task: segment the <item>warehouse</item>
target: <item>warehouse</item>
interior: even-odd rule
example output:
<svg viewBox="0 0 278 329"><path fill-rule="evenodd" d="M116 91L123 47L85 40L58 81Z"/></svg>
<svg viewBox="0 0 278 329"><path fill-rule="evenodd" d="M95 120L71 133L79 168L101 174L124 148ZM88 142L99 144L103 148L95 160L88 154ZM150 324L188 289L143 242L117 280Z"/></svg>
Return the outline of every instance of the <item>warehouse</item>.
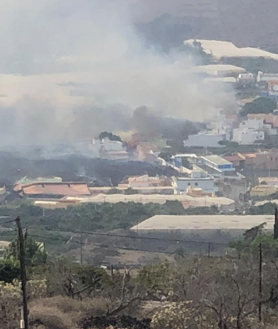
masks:
<svg viewBox="0 0 278 329"><path fill-rule="evenodd" d="M250 215L243 216L231 215L199 215L183 216L161 215L156 215L131 228L131 230L138 232L140 235L149 234L170 234L181 234L195 240L205 240L217 242L223 242L223 237L224 235L227 242L232 239L242 236L245 231L250 229L263 223L266 223L264 228L267 230L272 230L274 225L274 215L258 215L254 216Z"/></svg>

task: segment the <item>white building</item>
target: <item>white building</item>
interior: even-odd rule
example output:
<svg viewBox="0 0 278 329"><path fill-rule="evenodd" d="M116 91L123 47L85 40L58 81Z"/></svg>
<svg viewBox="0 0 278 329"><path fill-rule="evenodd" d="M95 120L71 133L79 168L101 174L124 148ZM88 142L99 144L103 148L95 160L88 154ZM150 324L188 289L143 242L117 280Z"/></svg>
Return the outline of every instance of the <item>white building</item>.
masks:
<svg viewBox="0 0 278 329"><path fill-rule="evenodd" d="M254 75L251 73L242 73L241 75L240 73L237 79L237 83L242 86L246 85L250 85L255 84L255 80L256 82Z"/></svg>
<svg viewBox="0 0 278 329"><path fill-rule="evenodd" d="M274 81L278 82L278 74L276 73L264 73L260 71L258 72L257 81L260 82L265 82Z"/></svg>
<svg viewBox="0 0 278 329"><path fill-rule="evenodd" d="M261 119L247 119L249 120L245 120L240 123L239 128L246 128L256 130L262 130L264 127L264 121Z"/></svg>
<svg viewBox="0 0 278 329"><path fill-rule="evenodd" d="M252 129L241 127L240 127L233 130L233 141L237 142L238 144L247 145L251 145L255 143L257 141L262 141L265 139L265 135L264 131L259 131Z"/></svg>
<svg viewBox="0 0 278 329"><path fill-rule="evenodd" d="M93 149L97 152L100 152L101 150L110 151L115 151L115 152L119 151L123 151L123 143L119 141L112 141L107 138L101 140L97 139L94 139L92 143L92 145Z"/></svg>
<svg viewBox="0 0 278 329"><path fill-rule="evenodd" d="M207 176L203 177L203 175L199 173L200 174L195 174L197 173L191 175L191 177L173 177L173 181L174 193L177 194L187 194L188 190L191 189L201 189L203 193L210 194L215 194L218 190L216 185L215 184L215 180L212 176Z"/></svg>
<svg viewBox="0 0 278 329"><path fill-rule="evenodd" d="M212 133L207 133L201 132L195 135L189 135L187 140L184 141L184 146L187 147L220 147L222 146L218 143L220 142L227 139L225 138L227 137L225 133L218 134Z"/></svg>

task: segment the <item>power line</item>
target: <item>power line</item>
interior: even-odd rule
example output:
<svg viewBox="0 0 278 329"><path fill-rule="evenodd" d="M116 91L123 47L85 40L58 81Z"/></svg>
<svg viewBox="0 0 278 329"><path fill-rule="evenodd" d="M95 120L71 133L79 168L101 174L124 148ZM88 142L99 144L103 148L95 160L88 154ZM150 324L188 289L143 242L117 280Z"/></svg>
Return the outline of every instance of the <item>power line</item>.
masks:
<svg viewBox="0 0 278 329"><path fill-rule="evenodd" d="M166 242L185 243L190 243L203 244L208 245L206 244L211 243L212 245L216 245L229 246L229 244L227 243L216 242L208 241L199 241L193 240L175 239L164 238L152 237L147 237L134 235L121 235L109 233L102 233L83 231L64 231L55 229L37 228L35 229L39 230L43 230L53 232L58 232L66 234L67 233L79 234L84 234L97 236L112 237L124 238L128 239L145 240L162 241Z"/></svg>
<svg viewBox="0 0 278 329"><path fill-rule="evenodd" d="M10 221L2 222L0 224L2 225L10 223L15 222L15 220L8 220Z"/></svg>
<svg viewBox="0 0 278 329"><path fill-rule="evenodd" d="M90 244L97 246L105 248L112 248L124 250L126 250L148 252L152 253L152 252L156 253L171 254L171 255L176 254L176 252L152 251L136 248L119 247L117 246L107 245L93 242ZM62 238L48 237L35 234L29 234L29 236L36 238L38 238L48 240L58 241L68 243L79 245L82 243L82 245L89 245L89 243L74 240L65 239ZM214 250L210 249L214 246L213 245L218 243L212 242L202 242L202 244L206 244L208 247L208 256ZM257 247L247 246L243 246L243 252L245 248L246 249L250 249L250 251L255 251ZM262 250L273 250L273 247L271 246L262 245ZM190 255L195 253L184 253L184 255ZM226 246L230 246L227 244L220 244ZM194 241L194 242L199 243L198 241ZM57 232L61 232L63 231L59 231ZM187 242L189 241L185 241L183 242ZM235 249L237 248L232 248Z"/></svg>
<svg viewBox="0 0 278 329"><path fill-rule="evenodd" d="M107 248L111 249L111 248L123 250L132 251L136 251L152 253L156 253L165 254L174 255L177 253L175 252L157 251L153 251L136 248L121 247L115 246L111 246L103 244L95 243L93 243L91 244L100 247L108 249ZM68 241L68 239L61 239L50 237L46 237L38 235L29 234L29 236L36 238L38 238L48 240L52 240L66 242L77 245L82 243L82 245L90 244L84 242L76 241L70 240L72 241ZM185 254L184 252L184 255L191 255L189 254Z"/></svg>

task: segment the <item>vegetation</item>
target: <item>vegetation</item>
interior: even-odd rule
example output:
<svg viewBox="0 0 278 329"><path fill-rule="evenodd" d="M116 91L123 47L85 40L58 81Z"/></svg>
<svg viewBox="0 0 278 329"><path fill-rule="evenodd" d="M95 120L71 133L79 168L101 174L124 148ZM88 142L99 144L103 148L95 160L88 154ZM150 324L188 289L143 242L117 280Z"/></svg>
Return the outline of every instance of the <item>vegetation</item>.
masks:
<svg viewBox="0 0 278 329"><path fill-rule="evenodd" d="M237 66L244 68L249 72L256 74L260 71L267 73L278 73L278 61L274 60L275 59L261 57L257 58L245 57L225 57L227 58L222 58L222 63L225 64L229 64Z"/></svg>
<svg viewBox="0 0 278 329"><path fill-rule="evenodd" d="M205 65L212 64L213 60L213 58L211 54L207 54L204 50L203 46L202 45L200 41L194 40L194 41L192 45L188 44L184 44L178 48L182 52L184 52L191 56L197 65Z"/></svg>
<svg viewBox="0 0 278 329"><path fill-rule="evenodd" d="M0 216L16 217L16 214L20 213L23 224L30 229L43 228L54 230L58 229L66 232L79 230L92 231L100 230L105 231L110 231L116 229L127 229L155 215L175 215L198 214L217 214L219 210L215 207L206 207L185 209L179 201L168 201L163 205L151 203L146 204L130 202L126 203L122 202L113 204L106 203L104 199L102 204L85 204L74 207L69 207L65 209L44 209L26 204L21 205L19 208L3 207L0 208ZM3 237L7 235L14 234L13 232L4 232L0 234ZM128 193L133 194L134 192L131 188Z"/></svg>
<svg viewBox="0 0 278 329"><path fill-rule="evenodd" d="M88 265L82 265L66 257L55 257L48 254L44 264L35 265L27 261L27 269L30 273L27 287L29 308L30 328L54 329L91 329L95 328L142 329L210 329L250 329L269 328L278 322L277 312L278 308L277 266L278 244L272 236L264 233L264 222L262 224L245 232L243 240L233 242L230 247L237 252L234 256L217 258L207 257L184 257L143 267L135 271L130 268L120 271L109 271ZM10 282L11 275L7 269L2 273L3 268L0 268L3 281L0 285L1 306L0 311L0 326L9 329L17 327L19 322L21 297L19 284L16 279ZM263 273L262 292L258 291L259 283L258 261L260 245L263 245ZM260 303L263 322L259 323L258 313ZM14 244L11 244L8 255L14 250Z"/></svg>
<svg viewBox="0 0 278 329"><path fill-rule="evenodd" d="M44 249L44 247L43 243L36 242L32 237L26 236L25 241L25 249L26 265L30 267L40 266L41 265L45 264L47 259L47 255ZM6 250L4 256L4 260L6 260L11 263L15 265L19 265L19 260L18 239L12 241L9 246Z"/></svg>
<svg viewBox="0 0 278 329"><path fill-rule="evenodd" d="M109 139L111 141L118 141L122 142L122 141L121 137L113 134L114 133L108 132L104 131L106 132L102 132L99 134L99 138L100 140L108 138L106 139Z"/></svg>
<svg viewBox="0 0 278 329"><path fill-rule="evenodd" d="M227 142L222 142L220 145L222 144L222 147L212 148L211 147L207 149L213 154L222 155L231 155L239 153L252 153L257 151L257 146L251 145L241 145L237 144L239 143L226 141Z"/></svg>
<svg viewBox="0 0 278 329"><path fill-rule="evenodd" d="M250 103L246 103L243 107L240 113L242 117L243 116L247 116L249 114L255 114L262 113L266 114L271 113L275 110L277 106L275 102L272 99L264 97L259 97L261 98L257 98Z"/></svg>
<svg viewBox="0 0 278 329"><path fill-rule="evenodd" d="M246 214L251 215L273 215L275 212L275 208L277 205L273 203L269 202L264 204L263 205L250 207L251 208L247 209Z"/></svg>

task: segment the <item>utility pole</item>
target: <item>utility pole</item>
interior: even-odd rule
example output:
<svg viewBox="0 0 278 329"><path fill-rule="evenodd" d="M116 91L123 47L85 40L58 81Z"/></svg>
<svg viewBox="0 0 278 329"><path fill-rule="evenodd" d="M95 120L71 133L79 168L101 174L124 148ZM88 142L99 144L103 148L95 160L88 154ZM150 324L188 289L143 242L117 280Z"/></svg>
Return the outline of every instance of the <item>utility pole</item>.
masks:
<svg viewBox="0 0 278 329"><path fill-rule="evenodd" d="M258 312L258 316L259 322L262 322L262 243L260 243L259 248L259 297Z"/></svg>
<svg viewBox="0 0 278 329"><path fill-rule="evenodd" d="M80 237L80 263L82 267L83 265L83 235L81 232Z"/></svg>
<svg viewBox="0 0 278 329"><path fill-rule="evenodd" d="M208 256L210 259L211 253L211 243L208 243Z"/></svg>
<svg viewBox="0 0 278 329"><path fill-rule="evenodd" d="M24 241L22 229L20 219L20 217L16 217L16 222L18 230L19 253L20 261L21 283L22 292L23 304L23 323L21 323L21 329L29 329L28 314L27 300L26 281L26 277L25 258L25 254Z"/></svg>
<svg viewBox="0 0 278 329"><path fill-rule="evenodd" d="M274 239L278 239L278 210L276 206L275 209L275 215L274 230Z"/></svg>

